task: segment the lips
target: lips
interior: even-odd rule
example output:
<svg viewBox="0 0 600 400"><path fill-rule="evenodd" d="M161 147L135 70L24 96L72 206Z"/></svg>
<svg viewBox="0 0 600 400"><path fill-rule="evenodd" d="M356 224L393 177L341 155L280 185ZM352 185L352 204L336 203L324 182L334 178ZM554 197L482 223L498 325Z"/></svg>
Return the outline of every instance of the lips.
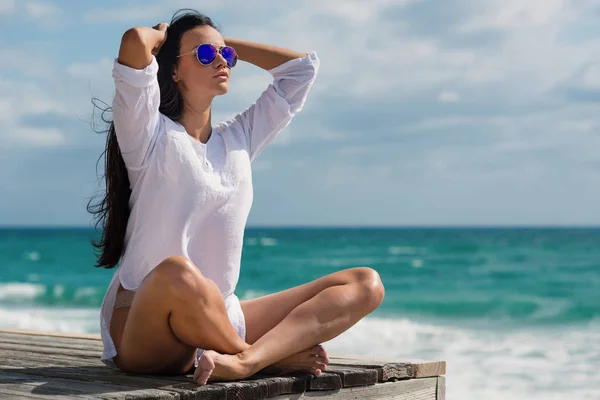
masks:
<svg viewBox="0 0 600 400"><path fill-rule="evenodd" d="M224 77L228 77L228 74L225 72L221 72L217 74L213 77L215 78L223 76Z"/></svg>

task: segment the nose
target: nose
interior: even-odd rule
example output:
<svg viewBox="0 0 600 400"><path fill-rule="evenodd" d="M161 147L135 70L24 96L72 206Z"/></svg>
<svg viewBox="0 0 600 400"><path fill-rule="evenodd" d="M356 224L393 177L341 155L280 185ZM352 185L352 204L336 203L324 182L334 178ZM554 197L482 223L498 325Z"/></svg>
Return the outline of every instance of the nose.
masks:
<svg viewBox="0 0 600 400"><path fill-rule="evenodd" d="M227 66L227 62L224 58L220 52L218 52L216 57L214 61L213 60L213 65L215 68L220 70Z"/></svg>

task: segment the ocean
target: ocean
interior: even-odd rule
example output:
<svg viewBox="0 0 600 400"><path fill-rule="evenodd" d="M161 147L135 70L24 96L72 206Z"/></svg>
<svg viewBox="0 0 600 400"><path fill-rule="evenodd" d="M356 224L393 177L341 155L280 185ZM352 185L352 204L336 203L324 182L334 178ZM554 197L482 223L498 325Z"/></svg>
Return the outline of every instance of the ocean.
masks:
<svg viewBox="0 0 600 400"><path fill-rule="evenodd" d="M242 299L253 298L304 283L329 273L355 266L370 266L378 271L386 288L386 296L380 308L346 332L324 345L330 353L445 360L447 364L447 399L600 399L600 228L247 228L245 236L240 282L235 293ZM99 307L114 270L93 268L95 257L89 240L99 235L90 228L1 228L0 236L0 327L69 332L99 333Z"/></svg>

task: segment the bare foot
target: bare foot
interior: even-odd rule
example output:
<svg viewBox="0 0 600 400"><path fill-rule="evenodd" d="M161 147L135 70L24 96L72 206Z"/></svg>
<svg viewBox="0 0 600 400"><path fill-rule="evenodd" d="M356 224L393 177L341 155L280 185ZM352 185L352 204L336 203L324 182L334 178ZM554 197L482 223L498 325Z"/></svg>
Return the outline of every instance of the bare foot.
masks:
<svg viewBox="0 0 600 400"><path fill-rule="evenodd" d="M243 365L238 355L221 354L211 350L206 350L201 357L199 361L193 377L194 382L200 386L205 385L210 381L231 381L245 378L249 376L248 368Z"/></svg>
<svg viewBox="0 0 600 400"><path fill-rule="evenodd" d="M322 372L326 370L329 359L326 351L322 345L318 345L314 347L291 356L264 369L263 372L271 374L281 374L298 371L309 372L316 376L320 376Z"/></svg>

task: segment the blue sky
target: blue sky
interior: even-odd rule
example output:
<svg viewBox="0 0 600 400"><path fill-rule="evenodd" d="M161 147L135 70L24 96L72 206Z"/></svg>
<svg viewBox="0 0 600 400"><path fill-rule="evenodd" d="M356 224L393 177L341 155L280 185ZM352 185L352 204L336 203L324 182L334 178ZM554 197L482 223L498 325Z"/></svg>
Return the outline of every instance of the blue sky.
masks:
<svg viewBox="0 0 600 400"><path fill-rule="evenodd" d="M104 147L104 138L90 129L93 108L89 99L96 96L110 104L113 92L111 69L122 33L129 27L168 21L176 9L190 6L208 14L220 24L224 35L306 51L316 50L321 60L320 73L303 111L254 163L255 200L248 225L600 225L600 45L600 0L305 0L293 3L277 1L68 1L0 0L0 221L0 225L89 225L92 217L84 211L87 200L98 188L95 164ZM269 73L241 62L233 71L230 92L214 101L214 122L231 116L249 106L269 83Z"/></svg>

